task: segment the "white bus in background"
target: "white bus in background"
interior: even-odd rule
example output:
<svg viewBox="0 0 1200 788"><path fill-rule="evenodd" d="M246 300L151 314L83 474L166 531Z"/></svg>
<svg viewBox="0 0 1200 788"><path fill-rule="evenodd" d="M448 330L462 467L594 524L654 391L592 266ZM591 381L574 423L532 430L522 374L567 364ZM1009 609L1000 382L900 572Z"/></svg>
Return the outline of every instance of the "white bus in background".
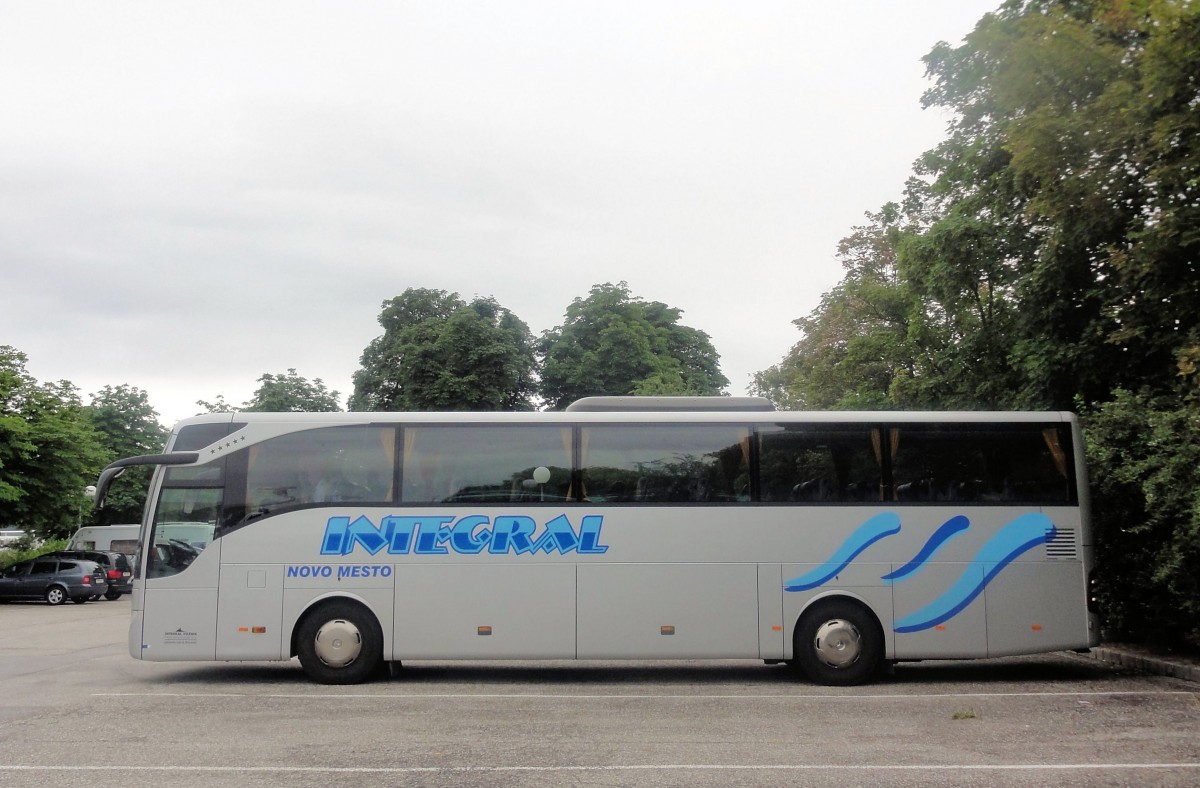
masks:
<svg viewBox="0 0 1200 788"><path fill-rule="evenodd" d="M20 541L25 535L25 531L21 529L0 529L0 549L9 547Z"/></svg>
<svg viewBox="0 0 1200 788"><path fill-rule="evenodd" d="M68 549L110 551L121 552L133 560L139 545L140 524L115 524L104 526L85 526L78 529L69 542ZM214 526L207 523L179 522L175 523L160 523L155 534L155 542L159 544L175 541L187 546L204 549L213 538Z"/></svg>
<svg viewBox="0 0 1200 788"><path fill-rule="evenodd" d="M84 526L78 529L69 541L68 549L77 550L91 550L119 552L133 558L137 550L140 524L113 524L104 526Z"/></svg>
<svg viewBox="0 0 1200 788"><path fill-rule="evenodd" d="M1081 435L1075 417L1068 413L898 412L775 413L764 400L730 398L589 398L560 413L444 413L212 414L183 421L173 430L166 454L120 460L101 474L97 502L124 467L155 464L132 597L129 652L146 660L287 660L296 655L313 680L329 683L361 682L386 661L396 668L402 660L740 658L792 663L817 683L852 684L868 680L884 662L1011 655L1090 647L1099 641L1096 620L1088 605L1092 547ZM190 521L212 539L161 538L166 530Z"/></svg>

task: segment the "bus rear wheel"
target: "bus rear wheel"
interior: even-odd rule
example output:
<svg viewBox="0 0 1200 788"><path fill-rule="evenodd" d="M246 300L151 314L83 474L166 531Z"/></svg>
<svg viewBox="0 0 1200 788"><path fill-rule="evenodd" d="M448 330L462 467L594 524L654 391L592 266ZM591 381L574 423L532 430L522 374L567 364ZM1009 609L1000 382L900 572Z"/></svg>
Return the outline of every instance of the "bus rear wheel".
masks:
<svg viewBox="0 0 1200 788"><path fill-rule="evenodd" d="M794 656L796 664L813 682L829 686L847 686L860 684L871 678L879 670L883 655L883 636L881 627L872 613L861 604L847 599L831 599L818 602L802 615L794 634Z"/></svg>
<svg viewBox="0 0 1200 788"><path fill-rule="evenodd" d="M375 616L360 604L339 600L321 604L305 616L297 631L296 651L303 669L312 680L324 684L357 684L367 679L379 664L382 656L382 632Z"/></svg>

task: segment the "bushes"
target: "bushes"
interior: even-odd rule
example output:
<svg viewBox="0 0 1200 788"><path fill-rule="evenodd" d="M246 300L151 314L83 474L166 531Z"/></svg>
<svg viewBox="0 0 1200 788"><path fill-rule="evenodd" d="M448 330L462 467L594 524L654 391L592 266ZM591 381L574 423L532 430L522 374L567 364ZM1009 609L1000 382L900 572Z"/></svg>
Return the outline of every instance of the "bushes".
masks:
<svg viewBox="0 0 1200 788"><path fill-rule="evenodd" d="M1113 400L1084 415L1096 545L1098 596L1106 639L1128 639L1169 647L1200 649L1200 407L1193 403L1117 390Z"/></svg>
<svg viewBox="0 0 1200 788"><path fill-rule="evenodd" d="M67 549L70 540L64 539L43 541L35 546L18 544L15 549L0 549L0 572L17 563L50 552Z"/></svg>

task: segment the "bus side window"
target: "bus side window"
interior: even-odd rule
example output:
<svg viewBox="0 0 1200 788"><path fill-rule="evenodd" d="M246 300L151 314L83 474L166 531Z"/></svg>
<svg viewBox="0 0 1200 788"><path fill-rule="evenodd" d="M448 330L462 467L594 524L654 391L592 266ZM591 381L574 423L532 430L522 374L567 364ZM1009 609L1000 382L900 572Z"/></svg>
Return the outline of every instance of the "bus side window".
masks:
<svg viewBox="0 0 1200 788"><path fill-rule="evenodd" d="M747 499L749 492L749 429L736 425L639 424L635 425L600 425L585 427L581 432L583 486L592 502L679 503L708 502L734 502Z"/></svg>
<svg viewBox="0 0 1200 788"><path fill-rule="evenodd" d="M1057 428L1034 424L990 425L958 424L907 425L891 430L892 475L896 501L939 503L1066 503L1070 501L1072 473L1069 435Z"/></svg>
<svg viewBox="0 0 1200 788"><path fill-rule="evenodd" d="M395 428L366 425L318 428L288 434L246 449L246 518L268 515L282 508L308 504L373 503L390 503L392 496L392 483L395 460Z"/></svg>
<svg viewBox="0 0 1200 788"><path fill-rule="evenodd" d="M760 500L766 502L819 503L838 503L878 501L880 497L881 461L877 447L879 432L865 425L783 425L760 430L759 438Z"/></svg>
<svg viewBox="0 0 1200 788"><path fill-rule="evenodd" d="M971 502L980 499L986 486L983 455L983 449L987 442L987 435L971 429L970 425L904 425L890 431L894 500L901 502L941 503L952 502Z"/></svg>
<svg viewBox="0 0 1200 788"><path fill-rule="evenodd" d="M401 500L406 503L504 503L561 502L571 499L571 428L562 426L536 425L462 424L464 425L406 426L403 437Z"/></svg>

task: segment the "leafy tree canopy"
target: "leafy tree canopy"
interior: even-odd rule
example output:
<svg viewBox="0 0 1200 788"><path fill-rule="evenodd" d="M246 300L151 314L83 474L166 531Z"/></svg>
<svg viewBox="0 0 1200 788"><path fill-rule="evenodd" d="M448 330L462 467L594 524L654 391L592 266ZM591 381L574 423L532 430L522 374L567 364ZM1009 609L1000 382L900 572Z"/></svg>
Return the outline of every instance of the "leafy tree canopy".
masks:
<svg viewBox="0 0 1200 788"><path fill-rule="evenodd" d="M259 386L253 397L245 406L243 410L259 412L334 412L342 410L338 401L340 392L328 390L320 377L311 381L297 374L295 368L289 368L285 374L274 375L267 373L259 378Z"/></svg>
<svg viewBox="0 0 1200 788"><path fill-rule="evenodd" d="M760 374L756 387L778 401L812 407L855 406L883 401L894 406L1072 408L1075 401L1102 402L1117 388L1196 391L1200 373L1200 198L1200 5L1182 0L1012 0L982 19L960 47L939 44L925 59L934 84L924 102L954 113L947 140L919 160L902 206L887 206L845 240L839 251L847 274L810 317L796 321L805 336L779 366Z"/></svg>
<svg viewBox="0 0 1200 788"><path fill-rule="evenodd" d="M61 537L71 534L89 506L84 491L95 479L105 462L105 453L95 429L85 415L77 390L68 381L40 384L25 371L27 356L10 346L0 346L0 523L33 532L44 537Z"/></svg>
<svg viewBox="0 0 1200 788"><path fill-rule="evenodd" d="M128 385L104 386L100 392L94 393L85 413L96 431L108 462L124 457L156 453L162 450L169 432L158 420L159 415L150 404L146 392ZM130 468L112 483L105 508L91 513L92 524L130 523L140 521L152 469L148 467Z"/></svg>
<svg viewBox="0 0 1200 788"><path fill-rule="evenodd" d="M258 380L259 386L250 400L240 406L226 402L222 394L211 401L200 400L195 403L209 413L220 413L238 411L263 412L340 412L339 392L329 390L319 377L310 381L296 372L295 368L289 368L286 373L276 374L265 373Z"/></svg>
<svg viewBox="0 0 1200 788"><path fill-rule="evenodd" d="M928 197L939 219L913 248L913 259L948 277L947 267L965 270L962 247L943 247L938 237L958 223L971 222L985 233L976 249L990 259L979 271L994 270L979 286L998 285L1021 306L1013 317L1010 362L1022 378L1023 404L1068 408L1076 396L1099 402L1120 386L1168 391L1196 376L1200 347L1200 230L1200 82L1200 5L1186 0L1010 0L995 14L987 15L959 48L940 44L925 60L936 82L924 103L953 110L956 118L947 141L922 159L922 173L930 177Z"/></svg>
<svg viewBox="0 0 1200 788"><path fill-rule="evenodd" d="M384 329L383 335L373 340L363 352L361 369L355 373L351 409L373 411L510 411L531 409L535 361L532 336L526 324L491 298L477 298L468 303L455 294L439 290L412 288L384 303L379 320Z"/></svg>
<svg viewBox="0 0 1200 788"><path fill-rule="evenodd" d="M1174 398L1124 391L1116 391L1112 400L1085 413L1089 470L1093 496L1093 524L1096 540L1096 576L1100 581L1096 590L1108 636L1171 646L1186 644L1200 652L1200 409L1195 402L1182 405Z"/></svg>
<svg viewBox="0 0 1200 788"><path fill-rule="evenodd" d="M911 217L904 216L899 205L890 202L878 213L866 215L871 223L859 227L839 245L838 256L846 272L840 285L824 295L819 306L807 317L794 321L803 336L782 363L755 375L752 391L773 400L778 407L793 409L884 409L907 403L912 381L927 376L933 361L925 356L917 332L910 336L913 323L922 319L920 302L911 286L900 278L897 267L897 246Z"/></svg>
<svg viewBox="0 0 1200 788"><path fill-rule="evenodd" d="M0 524L6 525L15 524L15 503L23 497L19 469L24 461L36 451L36 447L30 440L30 429L23 415L26 395L29 389L37 383L25 373L26 356L10 346L0 346Z"/></svg>
<svg viewBox="0 0 1200 788"><path fill-rule="evenodd" d="M648 302L631 295L627 283L594 285L586 299L575 299L566 310L564 324L543 333L537 349L543 360L540 393L551 409L561 409L580 397L600 395L717 395L729 384L719 370L719 357L705 332L679 324L681 311L659 302Z"/></svg>

